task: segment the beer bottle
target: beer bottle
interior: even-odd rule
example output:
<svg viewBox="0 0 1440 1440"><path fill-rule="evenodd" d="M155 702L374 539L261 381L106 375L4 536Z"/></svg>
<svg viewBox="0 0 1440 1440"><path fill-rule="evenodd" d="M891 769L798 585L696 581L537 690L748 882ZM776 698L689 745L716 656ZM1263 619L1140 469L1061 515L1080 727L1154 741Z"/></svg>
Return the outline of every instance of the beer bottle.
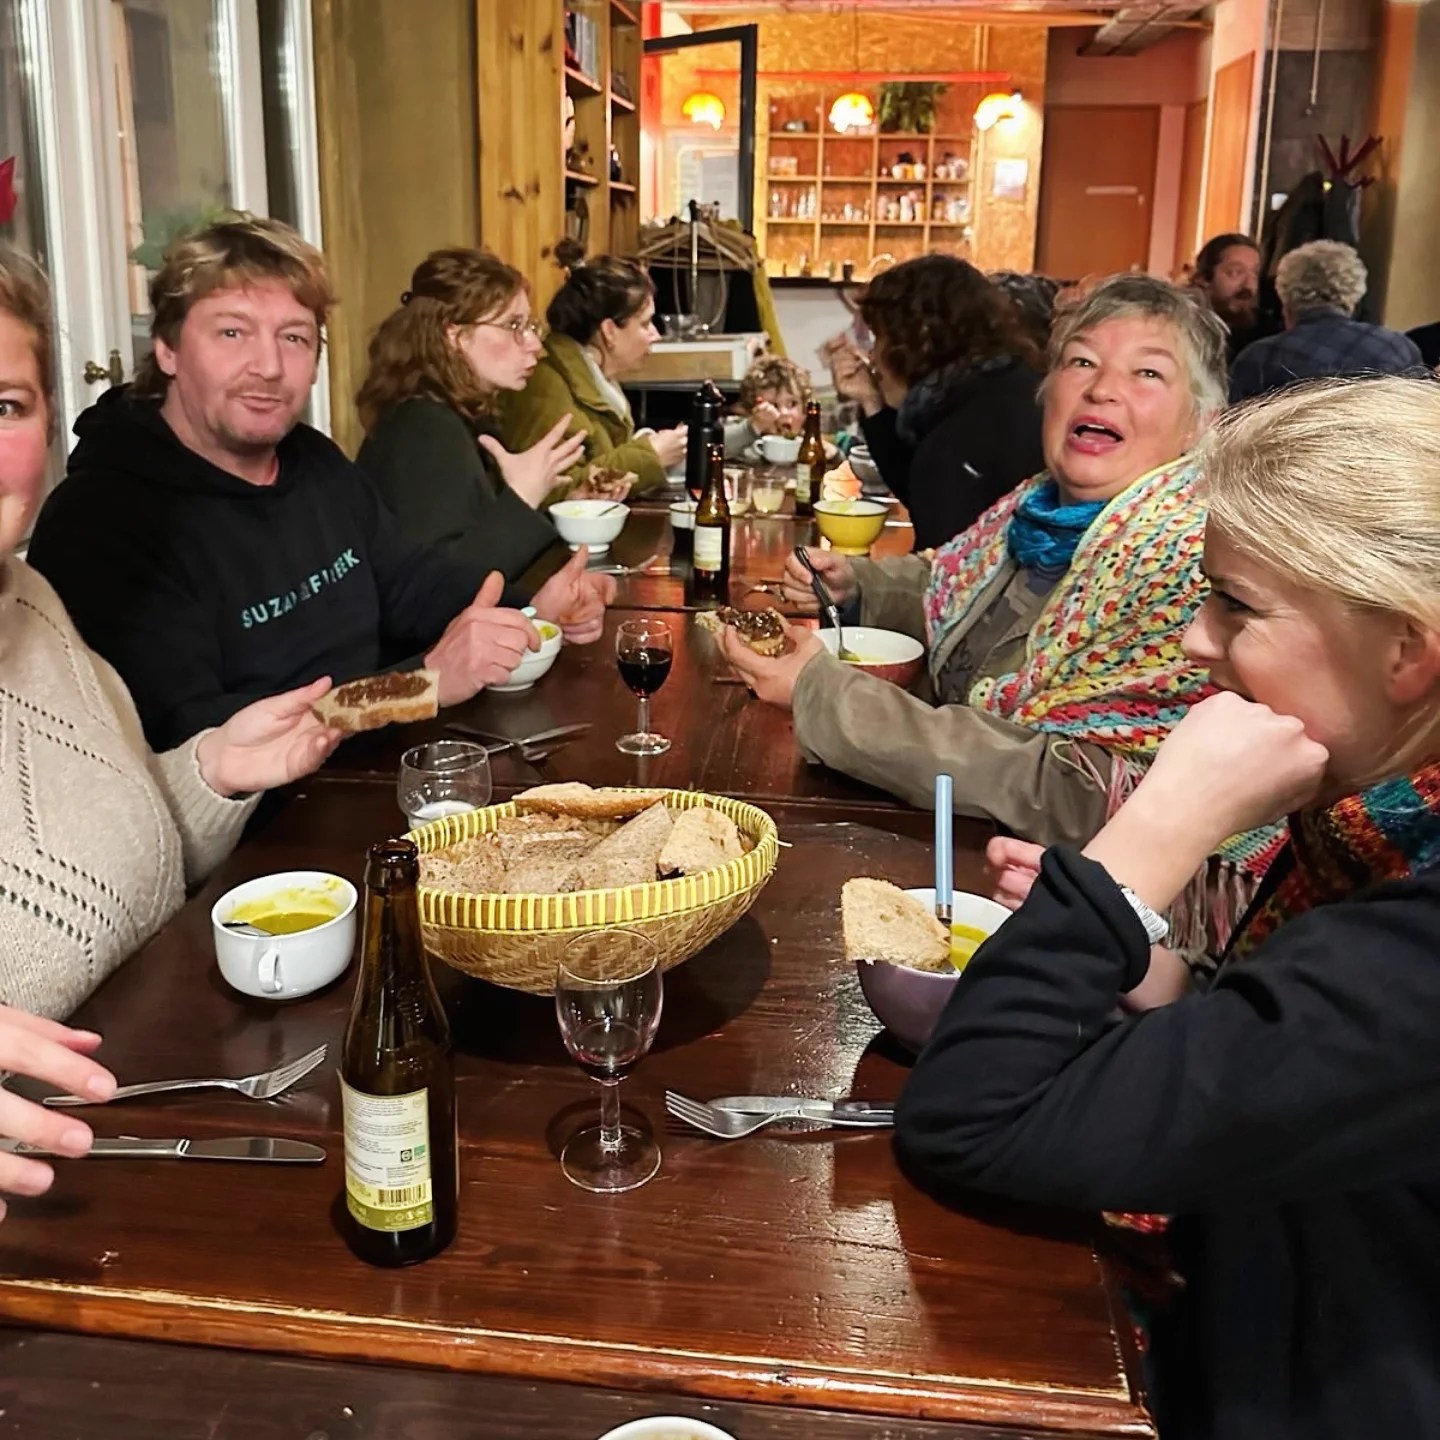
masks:
<svg viewBox="0 0 1440 1440"><path fill-rule="evenodd" d="M730 513L725 487L723 444L713 443L710 447L708 472L705 486L695 514L692 565L695 593L729 601Z"/></svg>
<svg viewBox="0 0 1440 1440"><path fill-rule="evenodd" d="M799 516L813 515L813 502L821 497L825 466L824 444L821 436L819 403L813 400L807 403L801 447L798 453L795 498L795 513Z"/></svg>
<svg viewBox="0 0 1440 1440"><path fill-rule="evenodd" d="M428 1259L448 1246L456 1234L458 1202L457 1130L450 1028L433 983L422 944L417 897L418 851L411 841L395 839L372 845L367 858L361 964L341 1056L341 1093L343 1102L347 1241L360 1259L381 1266L406 1265Z"/></svg>

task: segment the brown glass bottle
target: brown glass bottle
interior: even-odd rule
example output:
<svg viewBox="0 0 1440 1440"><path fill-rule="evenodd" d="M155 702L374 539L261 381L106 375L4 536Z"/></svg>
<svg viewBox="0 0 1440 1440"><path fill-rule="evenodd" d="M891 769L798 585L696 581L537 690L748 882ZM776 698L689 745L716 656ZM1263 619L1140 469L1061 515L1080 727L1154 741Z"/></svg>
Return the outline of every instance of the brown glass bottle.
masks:
<svg viewBox="0 0 1440 1440"><path fill-rule="evenodd" d="M709 446L709 461L705 487L695 513L692 561L693 584L696 595L729 601L730 541L730 511L725 486L723 443Z"/></svg>
<svg viewBox="0 0 1440 1440"><path fill-rule="evenodd" d="M795 500L795 512L797 516L809 516L813 514L813 502L821 497L825 468L825 453L821 430L820 407L818 401L807 402L801 446L797 456Z"/></svg>
<svg viewBox="0 0 1440 1440"><path fill-rule="evenodd" d="M450 1024L434 987L422 942L417 899L418 853L413 843L399 838L372 845L367 858L361 965L343 1046L340 1067L345 1136L345 1237L361 1260L381 1266L407 1265L428 1259L450 1244L456 1233L458 1205L457 1129Z"/></svg>

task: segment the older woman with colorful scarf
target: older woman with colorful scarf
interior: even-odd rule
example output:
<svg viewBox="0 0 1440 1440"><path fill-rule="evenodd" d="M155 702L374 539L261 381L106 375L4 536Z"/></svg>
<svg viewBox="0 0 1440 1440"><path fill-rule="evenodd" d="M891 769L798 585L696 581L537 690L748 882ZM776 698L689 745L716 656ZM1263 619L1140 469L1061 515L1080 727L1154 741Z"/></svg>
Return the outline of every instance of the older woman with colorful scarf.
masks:
<svg viewBox="0 0 1440 1440"><path fill-rule="evenodd" d="M1202 598L1203 509L1195 494L1196 465L1188 455L1224 402L1224 330L1213 315L1167 281L1128 274L1104 283L1056 323L1044 396L1044 446L1048 469L993 505L974 525L933 556L850 562L827 551L808 552L839 600L858 603L858 622L923 637L937 706L842 663L827 653L814 634L794 629L792 653L767 661L725 636L726 655L763 700L793 708L797 741L807 756L921 805L930 804L936 772L953 774L956 809L993 818L1030 840L1084 842L1098 831L1187 706L1205 693L1205 674L1182 656L1179 639ZM793 561L786 574L786 598L813 606L805 573Z"/></svg>
<svg viewBox="0 0 1440 1440"><path fill-rule="evenodd" d="M1440 464L1440 391L1431 382L1386 378L1294 389L1226 417L1203 461L1210 517L1203 555L1211 593L1183 644L1223 692L1194 707L1167 740L1129 800L1081 853L1062 845L1045 853L1025 903L970 964L911 1078L898 1113L897 1143L910 1171L931 1184L1088 1209L1166 1212L1178 1290L1150 1319L1151 1395L1165 1440L1293 1440L1434 1435L1440 1406L1440 955ZM1288 814L1287 839L1212 986L1117 1023L1116 1000L1150 975L1157 917L1224 837Z"/></svg>

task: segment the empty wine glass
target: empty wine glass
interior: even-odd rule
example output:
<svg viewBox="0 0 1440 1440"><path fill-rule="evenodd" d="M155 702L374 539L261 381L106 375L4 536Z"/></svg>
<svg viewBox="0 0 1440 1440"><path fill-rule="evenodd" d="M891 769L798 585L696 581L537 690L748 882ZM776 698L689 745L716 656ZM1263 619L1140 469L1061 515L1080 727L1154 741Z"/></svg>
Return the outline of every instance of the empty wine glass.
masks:
<svg viewBox="0 0 1440 1440"><path fill-rule="evenodd" d="M655 944L635 930L608 929L579 937L568 948L558 968L555 995L557 1017L566 1048L578 1064L601 1085L600 1123L583 1127L567 1140L561 1155L561 1169L569 1181L585 1189L607 1193L628 1191L646 1183L660 1168L661 1152L648 1126L622 1123L618 1084L650 1049L660 1020L663 1002L662 978Z"/></svg>
<svg viewBox="0 0 1440 1440"><path fill-rule="evenodd" d="M403 754L397 781L397 799L412 828L445 816L480 808L491 803L492 783L488 752L479 744L453 740L443 740L412 747Z"/></svg>
<svg viewBox="0 0 1440 1440"><path fill-rule="evenodd" d="M673 637L668 625L659 619L645 618L623 622L617 633L616 646L617 662L622 679L639 699L638 730L617 740L615 748L624 753L638 755L656 755L669 750L671 743L669 739L649 729L649 699L664 683L670 672L673 655Z"/></svg>

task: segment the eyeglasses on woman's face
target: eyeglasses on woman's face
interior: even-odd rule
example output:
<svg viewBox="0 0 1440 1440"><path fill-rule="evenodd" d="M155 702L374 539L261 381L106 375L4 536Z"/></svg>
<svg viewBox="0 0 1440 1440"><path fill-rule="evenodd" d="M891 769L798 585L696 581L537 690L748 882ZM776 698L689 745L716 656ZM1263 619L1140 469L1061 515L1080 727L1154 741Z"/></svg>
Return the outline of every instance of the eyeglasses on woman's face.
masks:
<svg viewBox="0 0 1440 1440"><path fill-rule="evenodd" d="M523 345L529 337L542 343L547 333L546 327L535 319L516 316L507 320L495 321L484 320L475 322L477 326L500 329L508 332L517 345Z"/></svg>

